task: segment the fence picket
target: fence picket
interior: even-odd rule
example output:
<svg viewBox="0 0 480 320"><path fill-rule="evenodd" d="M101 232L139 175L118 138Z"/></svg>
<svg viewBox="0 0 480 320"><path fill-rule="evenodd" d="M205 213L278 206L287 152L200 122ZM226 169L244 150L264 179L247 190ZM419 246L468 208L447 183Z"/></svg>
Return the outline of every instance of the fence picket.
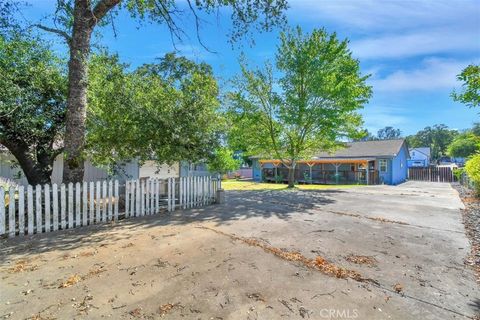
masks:
<svg viewBox="0 0 480 320"><path fill-rule="evenodd" d="M88 224L88 186L87 182L84 181L82 187L82 203L83 201L82 208L83 209L82 216L82 225L85 226Z"/></svg>
<svg viewBox="0 0 480 320"><path fill-rule="evenodd" d="M94 182L90 182L89 185L89 224L92 225L94 224L94 217L95 213L94 209L95 209L94 205L95 203L94 196L95 186Z"/></svg>
<svg viewBox="0 0 480 320"><path fill-rule="evenodd" d="M140 181L138 180L135 181L136 189L136 207L135 216L140 216L141 202L141 198Z"/></svg>
<svg viewBox="0 0 480 320"><path fill-rule="evenodd" d="M148 179L145 183L145 214L148 215L150 214L150 179Z"/></svg>
<svg viewBox="0 0 480 320"><path fill-rule="evenodd" d="M172 211L174 211L176 207L176 179L174 178L172 178Z"/></svg>
<svg viewBox="0 0 480 320"><path fill-rule="evenodd" d="M50 197L50 186L49 184L45 184L44 187L44 191L45 211L44 215L45 219L45 224L44 222L45 228L45 232L49 233L51 228L51 224Z"/></svg>
<svg viewBox="0 0 480 320"><path fill-rule="evenodd" d="M155 180L151 179L150 180L150 215L151 215L155 213L154 206L155 203L154 202L155 197L154 188L154 184Z"/></svg>
<svg viewBox="0 0 480 320"><path fill-rule="evenodd" d="M5 192L3 187L0 187L0 236L4 235L6 230L6 224L5 226L6 221L5 210Z"/></svg>
<svg viewBox="0 0 480 320"><path fill-rule="evenodd" d="M95 203L95 207L96 215L95 222L96 224L100 223L101 217L100 209L101 207L101 182L97 180L96 185Z"/></svg>
<svg viewBox="0 0 480 320"><path fill-rule="evenodd" d="M110 180L108 183L108 221L112 221L113 219L113 182Z"/></svg>
<svg viewBox="0 0 480 320"><path fill-rule="evenodd" d="M74 198L73 183L70 182L68 185L68 215L67 228L70 229L74 227L74 215L73 217Z"/></svg>
<svg viewBox="0 0 480 320"><path fill-rule="evenodd" d="M120 199L119 196L119 185L118 180L115 180L114 183L114 221L118 221Z"/></svg>
<svg viewBox="0 0 480 320"><path fill-rule="evenodd" d="M159 213L159 207L160 189L160 180L156 179L155 182L155 213Z"/></svg>
<svg viewBox="0 0 480 320"><path fill-rule="evenodd" d="M140 182L140 216L144 216L145 214L145 181L143 180L141 181Z"/></svg>
<svg viewBox="0 0 480 320"><path fill-rule="evenodd" d="M52 191L53 217L52 215L53 221L53 230L56 231L57 231L59 226L58 215L58 188L57 184L53 184L52 187Z"/></svg>
<svg viewBox="0 0 480 320"><path fill-rule="evenodd" d="M81 186L79 182L78 181L75 185L75 220L74 218L75 223L75 227L79 227L80 226L81 218Z"/></svg>
<svg viewBox="0 0 480 320"><path fill-rule="evenodd" d="M36 199L35 209L36 211L36 229L37 233L42 233L42 213L41 194L41 185L36 185L35 195Z"/></svg>
<svg viewBox="0 0 480 320"><path fill-rule="evenodd" d="M102 194L101 201L102 205L101 216L101 220L102 222L106 222L107 218L107 183L108 182L104 181L102 183Z"/></svg>
<svg viewBox="0 0 480 320"><path fill-rule="evenodd" d="M66 229L66 213L67 209L66 200L66 188L65 184L61 184L60 191L61 204L60 209L60 218L61 224L60 222L61 228L62 230Z"/></svg>
<svg viewBox="0 0 480 320"><path fill-rule="evenodd" d="M136 205L135 198L136 193L135 186L135 181L132 180L130 185L131 189L130 198L130 216L134 217L135 215L135 203Z"/></svg>
<svg viewBox="0 0 480 320"><path fill-rule="evenodd" d="M33 189L31 185L28 185L27 188L27 200L28 220L28 234L30 235L34 233L34 224L33 205Z"/></svg>
<svg viewBox="0 0 480 320"><path fill-rule="evenodd" d="M8 232L9 237L14 237L16 233L15 208L16 201L15 198L15 188L12 186L10 186L9 191L9 234Z"/></svg>
<svg viewBox="0 0 480 320"><path fill-rule="evenodd" d="M130 198L129 200L130 190L130 182L128 179L125 183L125 214L124 212L125 218L128 218L129 216L130 202L129 204Z"/></svg>
<svg viewBox="0 0 480 320"><path fill-rule="evenodd" d="M21 236L25 234L25 208L24 195L25 197L24 190L24 186L19 186L18 191L18 212L19 220L18 218L19 230L19 235Z"/></svg>

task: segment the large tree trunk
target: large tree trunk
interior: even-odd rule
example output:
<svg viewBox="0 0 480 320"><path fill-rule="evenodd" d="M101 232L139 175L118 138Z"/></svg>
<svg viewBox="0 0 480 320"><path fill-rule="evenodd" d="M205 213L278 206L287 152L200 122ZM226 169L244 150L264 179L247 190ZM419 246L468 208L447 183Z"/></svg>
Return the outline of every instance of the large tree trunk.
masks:
<svg viewBox="0 0 480 320"><path fill-rule="evenodd" d="M293 188L295 185L295 164L291 164L288 168L288 188Z"/></svg>
<svg viewBox="0 0 480 320"><path fill-rule="evenodd" d="M11 152L18 162L27 180L30 185L45 184L49 184L51 181L51 175L53 167L53 163L54 159L50 159L49 163L43 158L41 162L37 161L35 155L29 150L29 146L20 141L10 142L6 141L2 141L2 144Z"/></svg>
<svg viewBox="0 0 480 320"><path fill-rule="evenodd" d="M74 17L73 31L70 43L70 54L68 80L69 82L66 118L66 125L64 141L64 147L65 157L63 177L64 182L78 182L83 180L84 174L84 158L83 154L85 143L85 128L87 100L88 68L88 59L90 51L90 44L93 27L91 10L88 0L76 0L73 13Z"/></svg>

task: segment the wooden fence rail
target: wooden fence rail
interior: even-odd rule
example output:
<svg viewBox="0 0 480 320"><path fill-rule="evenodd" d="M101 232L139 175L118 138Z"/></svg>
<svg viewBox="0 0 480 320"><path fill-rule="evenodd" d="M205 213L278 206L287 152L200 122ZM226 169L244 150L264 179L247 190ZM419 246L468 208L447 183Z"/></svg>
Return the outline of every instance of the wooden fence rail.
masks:
<svg viewBox="0 0 480 320"><path fill-rule="evenodd" d="M0 186L0 237L7 235L11 237L37 233L49 232L114 221L119 219L157 214L163 211L173 211L177 208L183 209L204 206L215 202L217 190L221 188L221 183L218 178L209 176L195 176L178 178L130 180L120 186L117 180L77 183L44 185L11 187L6 189Z"/></svg>
<svg viewBox="0 0 480 320"><path fill-rule="evenodd" d="M448 167L431 167L427 168L408 168L408 180L420 181L441 182L455 182L455 177L452 168Z"/></svg>

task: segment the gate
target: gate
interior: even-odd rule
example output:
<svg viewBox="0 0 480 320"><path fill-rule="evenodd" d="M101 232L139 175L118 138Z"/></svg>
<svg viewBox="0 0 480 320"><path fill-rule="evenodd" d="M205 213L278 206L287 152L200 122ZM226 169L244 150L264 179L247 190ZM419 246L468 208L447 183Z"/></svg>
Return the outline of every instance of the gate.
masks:
<svg viewBox="0 0 480 320"><path fill-rule="evenodd" d="M419 181L442 182L454 182L455 178L451 167L430 167L426 168L408 168L408 179L414 181Z"/></svg>

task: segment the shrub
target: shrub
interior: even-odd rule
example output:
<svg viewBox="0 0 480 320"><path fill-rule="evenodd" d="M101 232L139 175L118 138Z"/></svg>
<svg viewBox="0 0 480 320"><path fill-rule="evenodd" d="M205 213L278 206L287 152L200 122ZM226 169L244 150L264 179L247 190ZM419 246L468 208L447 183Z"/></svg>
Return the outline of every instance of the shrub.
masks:
<svg viewBox="0 0 480 320"><path fill-rule="evenodd" d="M477 154L473 156L467 161L465 166L465 170L470 179L473 181L477 193L480 197L480 153L477 153Z"/></svg>

